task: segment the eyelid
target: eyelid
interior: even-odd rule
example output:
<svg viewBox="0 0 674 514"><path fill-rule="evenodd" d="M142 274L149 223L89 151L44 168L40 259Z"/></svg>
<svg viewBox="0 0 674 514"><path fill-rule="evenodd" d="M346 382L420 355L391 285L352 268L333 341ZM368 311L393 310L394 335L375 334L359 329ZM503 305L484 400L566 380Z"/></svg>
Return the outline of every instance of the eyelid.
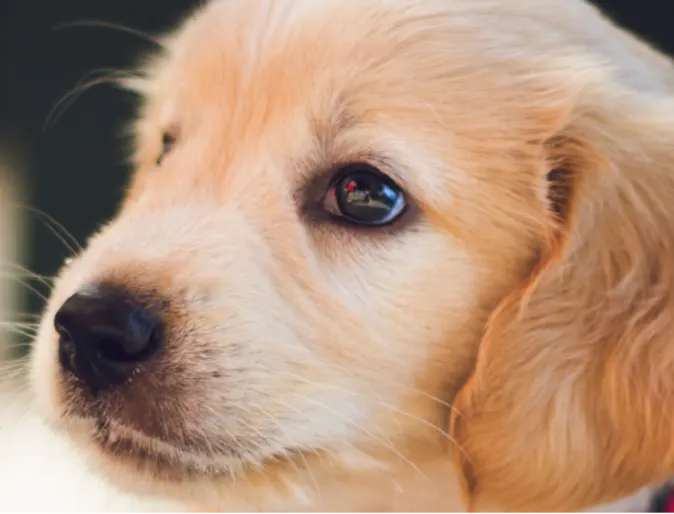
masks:
<svg viewBox="0 0 674 514"><path fill-rule="evenodd" d="M344 156L339 159L331 160L328 166L314 163L303 163L304 168L316 170L308 176L302 178L296 190L299 194L298 199L304 198L309 201L315 201L321 198L329 186L333 184L339 179L340 171L355 163L365 164L371 167L394 182L403 189L407 190L408 184L397 167L387 157L371 152L360 152Z"/></svg>
<svg viewBox="0 0 674 514"><path fill-rule="evenodd" d="M405 189L407 184L399 169L394 165L390 159L380 154L368 153L354 156L355 158L343 159L334 163L330 169L335 179L339 178L340 172L347 172L352 165L362 164L370 167L375 172L387 178L392 181L398 186Z"/></svg>

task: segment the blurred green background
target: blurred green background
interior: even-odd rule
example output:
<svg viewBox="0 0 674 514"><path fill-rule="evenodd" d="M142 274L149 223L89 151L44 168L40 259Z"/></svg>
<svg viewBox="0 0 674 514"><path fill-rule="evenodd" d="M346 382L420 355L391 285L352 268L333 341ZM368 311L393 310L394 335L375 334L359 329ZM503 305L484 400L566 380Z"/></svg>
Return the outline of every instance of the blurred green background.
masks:
<svg viewBox="0 0 674 514"><path fill-rule="evenodd" d="M158 34L175 25L196 3L188 0L0 0L0 36L2 43L0 55L0 143L11 171L21 179L24 192L22 201L52 216L81 242L114 212L129 171L125 162L128 146L123 130L133 115L136 98L106 85L90 88L49 126L44 127L50 111L87 74L100 69L127 69L134 66L140 53L152 49L152 44L143 38L124 31L99 26L59 28L62 24L86 20L125 26L148 34ZM661 48L674 54L674 0L604 0L595 2L620 23L641 34ZM38 274L52 276L68 253L68 249L45 226L35 214L25 211L24 265ZM37 294L25 294L23 311L38 312L42 301ZM46 288L35 281L34 286L44 293ZM259 0L231 0L254 2Z"/></svg>

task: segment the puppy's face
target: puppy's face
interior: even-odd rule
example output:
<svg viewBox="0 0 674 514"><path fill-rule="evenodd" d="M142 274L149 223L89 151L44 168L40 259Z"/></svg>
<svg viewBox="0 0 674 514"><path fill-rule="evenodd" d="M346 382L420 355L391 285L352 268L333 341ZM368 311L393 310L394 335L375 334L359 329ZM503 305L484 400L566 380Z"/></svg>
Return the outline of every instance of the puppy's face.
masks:
<svg viewBox="0 0 674 514"><path fill-rule="evenodd" d="M547 95L546 85L523 75L504 84L499 49L462 36L462 17L446 8L396 6L394 2L241 2L219 1L206 6L171 40L141 87L147 100L138 128L137 168L120 212L60 274L45 316L34 358L34 379L44 404L109 467L122 467L122 475L162 482L232 474L260 465L269 470L291 470L317 452L343 466L363 467L356 451L382 466L408 465L412 444L443 446L450 401L470 371L485 322L495 305L524 278L546 240L548 204L545 178L549 168L539 145L561 114L553 102L531 103L532 95Z"/></svg>

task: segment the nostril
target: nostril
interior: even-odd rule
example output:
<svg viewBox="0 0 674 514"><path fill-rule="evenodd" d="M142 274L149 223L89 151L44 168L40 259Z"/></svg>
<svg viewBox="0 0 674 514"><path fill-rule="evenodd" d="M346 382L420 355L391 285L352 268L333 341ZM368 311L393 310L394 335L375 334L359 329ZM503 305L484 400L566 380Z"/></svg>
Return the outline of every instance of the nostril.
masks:
<svg viewBox="0 0 674 514"><path fill-rule="evenodd" d="M99 358L103 361L114 363L122 364L126 363L131 364L138 363L146 360L155 354L158 348L158 337L153 329L148 338L147 343L140 346L131 344L127 341L108 337L102 338L96 342L96 348Z"/></svg>
<svg viewBox="0 0 674 514"><path fill-rule="evenodd" d="M59 359L63 367L73 373L75 373L76 367L76 347L74 342L66 332L57 329L59 336Z"/></svg>
<svg viewBox="0 0 674 514"><path fill-rule="evenodd" d="M115 289L98 287L96 295L78 293L69 298L57 312L54 319L54 327L59 337L59 359L63 368L78 377L92 390L96 390L113 386L124 382L136 369L142 363L151 358L159 351L161 342L160 324L156 315L145 308L140 307L137 299Z"/></svg>
<svg viewBox="0 0 674 514"><path fill-rule="evenodd" d="M101 358L104 360L115 362L131 362L135 361L135 355L128 352L124 347L123 343L113 339L101 339L97 344L97 350Z"/></svg>

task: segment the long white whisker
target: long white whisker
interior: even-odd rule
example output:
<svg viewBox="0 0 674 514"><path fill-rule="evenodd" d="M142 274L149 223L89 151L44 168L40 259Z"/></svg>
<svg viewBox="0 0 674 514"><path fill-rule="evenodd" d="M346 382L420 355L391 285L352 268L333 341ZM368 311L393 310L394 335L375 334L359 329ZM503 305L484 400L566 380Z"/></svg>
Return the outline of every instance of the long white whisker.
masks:
<svg viewBox="0 0 674 514"><path fill-rule="evenodd" d="M88 73L78 81L74 88L67 93L57 102L49 113L43 127L43 131L53 127L74 103L84 94L95 86L103 84L119 85L123 79L131 79L139 77L134 73L129 71L101 69L92 71ZM98 74L102 74L106 74L99 77L93 78Z"/></svg>
<svg viewBox="0 0 674 514"><path fill-rule="evenodd" d="M53 30L61 30L71 28L106 28L129 34L135 36L160 48L163 48L163 45L158 38L152 36L140 30L116 23L99 20L75 20L77 21L68 22L57 25Z"/></svg>
<svg viewBox="0 0 674 514"><path fill-rule="evenodd" d="M0 277L4 278L5 277L11 278L16 277L25 277L32 278L36 280L50 289L52 288L51 282L53 282L52 278L43 276L33 272L17 264L5 263L4 265L0 265ZM15 271L3 271L3 266L7 266L15 269Z"/></svg>
<svg viewBox="0 0 674 514"><path fill-rule="evenodd" d="M47 213L35 207L19 203L13 203L9 205L11 206L19 208L35 214L42 220L45 225L66 247L72 254L76 254L78 251L82 251L82 247L74 236L60 223Z"/></svg>
<svg viewBox="0 0 674 514"><path fill-rule="evenodd" d="M299 454L304 463L304 466L310 477L316 492L322 500L323 496L317 480L303 452L300 452ZM281 433L285 432L284 428L281 425L273 416L260 406L252 402L248 401L247 404L258 410L272 422L278 428ZM290 456L286 456L288 460L294 468L298 476L302 475L298 465Z"/></svg>
<svg viewBox="0 0 674 514"><path fill-rule="evenodd" d="M433 401L442 406L446 407L459 415L461 414L452 404L435 396L416 388L389 379L385 379L371 371L365 370L360 370L356 371L350 370L336 364L323 360L316 359L315 361L310 360L304 361L295 359L297 363L316 364L341 371L350 376L359 380L364 377L374 380L378 383L393 387L397 389L401 389L413 394L418 395ZM377 393L377 398L382 398Z"/></svg>
<svg viewBox="0 0 674 514"><path fill-rule="evenodd" d="M430 482L429 477L412 461L403 454L392 444L379 437L366 428L359 425L328 406L320 402L305 396L303 400L316 405L326 410L362 432L381 444L383 448L387 448L422 476L426 480Z"/></svg>
<svg viewBox="0 0 674 514"><path fill-rule="evenodd" d="M311 385L340 391L352 395L362 397L386 409L418 422L431 429L443 437L449 440L453 444L468 458L468 456L463 449L453 437L439 427L428 421L380 400L376 400L369 398L365 394L338 386L331 384L316 382L292 373L284 371L276 371L285 374L295 379L302 381Z"/></svg>
<svg viewBox="0 0 674 514"><path fill-rule="evenodd" d="M6 326L8 327L3 327L3 329L10 333L19 334L17 335L22 335L29 338L33 338L35 335L34 333L22 328L13 326ZM16 343L15 346L18 346L18 343Z"/></svg>

